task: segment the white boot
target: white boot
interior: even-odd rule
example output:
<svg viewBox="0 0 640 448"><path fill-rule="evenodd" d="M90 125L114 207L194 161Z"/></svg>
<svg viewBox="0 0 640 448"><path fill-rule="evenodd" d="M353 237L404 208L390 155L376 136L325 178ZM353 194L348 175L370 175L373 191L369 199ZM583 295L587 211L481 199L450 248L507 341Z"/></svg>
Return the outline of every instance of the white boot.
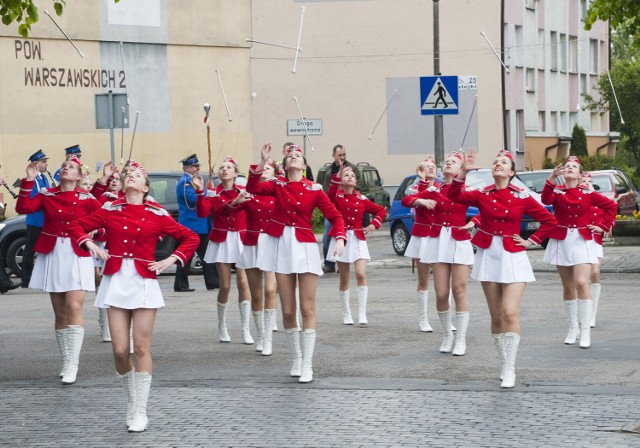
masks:
<svg viewBox="0 0 640 448"><path fill-rule="evenodd" d="M263 311L254 311L252 313L257 332L257 338L258 338L256 346L256 351L262 352L264 345L264 328L263 315Z"/></svg>
<svg viewBox="0 0 640 448"><path fill-rule="evenodd" d="M287 339L291 356L292 356L292 367L290 372L290 376L295 377L301 377L302 361L302 354L300 344L300 336L299 332L297 328L293 328L291 329L285 329L285 332Z"/></svg>
<svg viewBox="0 0 640 448"><path fill-rule="evenodd" d="M568 332L566 337L564 343L568 345L573 345L580 336L580 332L578 322L578 302L575 298L574 300L563 300L566 313L566 321L568 329Z"/></svg>
<svg viewBox="0 0 640 448"><path fill-rule="evenodd" d="M62 368L59 377L61 378L63 377L68 366L68 362L67 339L67 328L60 330L55 330L57 342L62 359Z"/></svg>
<svg viewBox="0 0 640 448"><path fill-rule="evenodd" d="M272 347L273 335L271 330L272 326L272 322L276 320L276 309L265 309L264 312L264 329L265 327L264 336L262 354L264 356L268 356L272 355Z"/></svg>
<svg viewBox="0 0 640 448"><path fill-rule="evenodd" d="M358 326L364 326L368 325L366 314L366 309L368 297L368 286L357 286L358 312Z"/></svg>
<svg viewBox="0 0 640 448"><path fill-rule="evenodd" d="M134 349L133 330L133 321L131 321L130 329L129 333L130 339L129 337L129 342L130 354L134 354Z"/></svg>
<svg viewBox="0 0 640 448"><path fill-rule="evenodd" d="M251 335L250 328L251 304L249 300L244 300L239 302L240 313L241 319L241 335L243 344L250 345L255 343Z"/></svg>
<svg viewBox="0 0 640 448"><path fill-rule="evenodd" d="M428 290L418 290L417 293L417 297L419 308L419 321L420 331L425 332L432 332L433 330L429 323L428 318L428 313L427 309L428 301Z"/></svg>
<svg viewBox="0 0 640 448"><path fill-rule="evenodd" d="M591 294L593 303L592 307L590 327L596 327L596 318L601 291L601 284L597 283L593 283L591 286Z"/></svg>
<svg viewBox="0 0 640 448"><path fill-rule="evenodd" d="M579 344L581 348L589 348L591 344L590 334L591 324L591 315L592 307L593 303L591 299L587 300L582 300L578 299L578 319L580 330L580 335Z"/></svg>
<svg viewBox="0 0 640 448"><path fill-rule="evenodd" d="M296 308L296 318L297 328L299 332L302 331L302 327L303 321L301 313L300 299L299 292L299 288L295 288Z"/></svg>
<svg viewBox="0 0 640 448"><path fill-rule="evenodd" d="M499 379L502 380L504 379L505 361L505 354L504 347L503 343L504 333L497 334L491 334L495 345L499 360L501 370Z"/></svg>
<svg viewBox="0 0 640 448"><path fill-rule="evenodd" d="M468 326L470 316L469 312L456 312L456 324L457 328L455 340L455 345L453 351L453 356L461 356L465 355L466 351L466 333Z"/></svg>
<svg viewBox="0 0 640 448"><path fill-rule="evenodd" d="M444 338L439 350L442 353L448 353L452 351L454 339L453 333L450 325L449 310L441 312L438 312L439 319L443 328Z"/></svg>
<svg viewBox="0 0 640 448"><path fill-rule="evenodd" d="M231 342L230 336L227 330L226 321L226 310L227 304L223 303L217 302L218 322L219 342Z"/></svg>
<svg viewBox="0 0 640 448"><path fill-rule="evenodd" d="M152 375L147 372L135 372L136 394L136 401L133 421L127 430L130 432L141 432L145 431L148 425L147 409L147 405L152 377Z"/></svg>
<svg viewBox="0 0 640 448"><path fill-rule="evenodd" d="M273 309L274 313L274 318L272 324L271 330L272 332L276 332L278 331L277 314L276 309ZM266 328L268 328L267 326Z"/></svg>
<svg viewBox="0 0 640 448"><path fill-rule="evenodd" d="M510 332L506 332L503 337L503 341L505 356L505 365L503 373L504 377L500 388L513 388L515 385L516 374L515 376L515 362L520 339L520 335Z"/></svg>
<svg viewBox="0 0 640 448"><path fill-rule="evenodd" d="M305 329L302 334L302 341L303 347L302 364L301 375L299 379L299 383L308 383L313 381L313 377L312 362L316 339L316 331L313 329Z"/></svg>
<svg viewBox="0 0 640 448"><path fill-rule="evenodd" d="M63 384L72 384L76 382L76 380L79 364L79 358L83 342L84 334L84 328L76 325L68 325L66 334L67 336L66 343L67 341L68 367L65 371L62 381Z"/></svg>
<svg viewBox="0 0 640 448"><path fill-rule="evenodd" d="M122 375L116 373L123 387L127 401L126 425L127 427L131 426L133 422L135 409L136 399L136 382L135 371L133 368L132 370Z"/></svg>
<svg viewBox="0 0 640 448"><path fill-rule="evenodd" d="M343 322L344 325L353 325L354 323L351 313L350 308L350 289L345 291L339 291L340 298L342 306L342 310Z"/></svg>
<svg viewBox="0 0 640 448"><path fill-rule="evenodd" d="M448 298L449 306L449 323L452 331L457 331L455 326L452 323L452 317L455 315L456 311L455 305L455 301L453 297L452 289L450 289L449 300Z"/></svg>
<svg viewBox="0 0 640 448"><path fill-rule="evenodd" d="M98 318L101 336L103 342L110 342L112 341L109 328L108 314L106 308L98 308Z"/></svg>

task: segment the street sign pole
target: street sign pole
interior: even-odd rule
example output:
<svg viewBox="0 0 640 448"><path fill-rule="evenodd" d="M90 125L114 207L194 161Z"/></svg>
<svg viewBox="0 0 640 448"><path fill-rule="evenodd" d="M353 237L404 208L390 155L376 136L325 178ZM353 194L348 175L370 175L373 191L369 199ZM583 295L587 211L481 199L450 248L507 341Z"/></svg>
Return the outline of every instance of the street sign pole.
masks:
<svg viewBox="0 0 640 448"><path fill-rule="evenodd" d="M444 144L443 121L443 115L434 115L434 144L435 158L437 167L441 167L444 160ZM434 63L434 76L440 76L440 61L439 38L439 0L433 0L433 29Z"/></svg>
<svg viewBox="0 0 640 448"><path fill-rule="evenodd" d="M115 159L114 126L114 102L112 92L113 91L109 90L108 102L109 106L109 119L110 141L110 153L111 157L110 160L115 163Z"/></svg>

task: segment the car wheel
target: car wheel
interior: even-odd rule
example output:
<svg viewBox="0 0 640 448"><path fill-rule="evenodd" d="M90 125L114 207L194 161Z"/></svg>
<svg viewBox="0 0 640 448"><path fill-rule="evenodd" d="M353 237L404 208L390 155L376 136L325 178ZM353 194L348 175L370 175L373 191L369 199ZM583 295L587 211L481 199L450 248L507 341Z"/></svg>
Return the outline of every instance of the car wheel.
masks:
<svg viewBox="0 0 640 448"><path fill-rule="evenodd" d="M409 233L404 224L400 223L394 226L392 230L392 244L395 252L399 255L404 255L409 241L410 237Z"/></svg>
<svg viewBox="0 0 640 448"><path fill-rule="evenodd" d="M194 253L191 263L189 267L189 274L192 275L202 275L203 269L203 267L202 262L197 253Z"/></svg>
<svg viewBox="0 0 640 448"><path fill-rule="evenodd" d="M6 257L6 264L9 269L16 277L21 278L22 266L22 259L24 250L25 242L25 237L19 237L12 242L9 246L7 250Z"/></svg>

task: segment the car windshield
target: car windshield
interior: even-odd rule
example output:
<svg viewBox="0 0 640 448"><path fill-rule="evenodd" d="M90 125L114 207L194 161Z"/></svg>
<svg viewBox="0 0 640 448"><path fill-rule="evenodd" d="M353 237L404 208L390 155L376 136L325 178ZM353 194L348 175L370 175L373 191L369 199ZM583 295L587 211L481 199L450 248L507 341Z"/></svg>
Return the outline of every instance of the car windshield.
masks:
<svg viewBox="0 0 640 448"><path fill-rule="evenodd" d="M613 184L610 179L608 175L592 175L592 183L595 191L602 192L613 192Z"/></svg>
<svg viewBox="0 0 640 448"><path fill-rule="evenodd" d="M475 189L480 189L488 185L494 184L494 180L491 173L491 170L485 169L487 170L478 170L467 173L466 179L466 183L468 187ZM516 175L511 181L511 183L521 188L528 190L530 190Z"/></svg>
<svg viewBox="0 0 640 448"><path fill-rule="evenodd" d="M549 177L550 172L522 172L517 174L518 178L524 182L524 184L532 190L538 193L541 193L543 188L546 181Z"/></svg>

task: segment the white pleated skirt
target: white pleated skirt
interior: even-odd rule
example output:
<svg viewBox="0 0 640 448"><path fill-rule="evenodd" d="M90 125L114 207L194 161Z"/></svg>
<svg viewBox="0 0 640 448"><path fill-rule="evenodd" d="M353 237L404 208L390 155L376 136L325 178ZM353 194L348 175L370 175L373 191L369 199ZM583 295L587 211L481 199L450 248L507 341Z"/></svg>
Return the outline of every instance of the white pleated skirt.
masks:
<svg viewBox="0 0 640 448"><path fill-rule="evenodd" d="M318 244L298 241L295 235L295 228L285 225L282 236L278 238L272 236L268 236L265 249L265 255L262 260L258 260L258 266L262 271L273 272L282 274L303 273L312 273L322 277L323 273L321 266L321 259Z"/></svg>
<svg viewBox="0 0 640 448"><path fill-rule="evenodd" d="M348 230L346 235L347 237L347 241L342 255L338 257L334 257L334 252L337 241L336 239L332 237L329 246L327 256L327 261L336 262L352 263L360 259L370 261L370 256L366 240L360 240L355 234L354 230Z"/></svg>
<svg viewBox="0 0 640 448"><path fill-rule="evenodd" d="M73 251L71 239L58 237L52 251L48 254L38 253L36 259L28 288L39 289L45 292L65 292L78 290L95 291L95 284L94 265L91 257L80 257Z"/></svg>
<svg viewBox="0 0 640 448"><path fill-rule="evenodd" d="M599 264L598 255L598 244L593 240L585 240L577 229L568 229L567 234L564 240L558 240L550 238L544 255L544 262L558 266L574 266L580 264Z"/></svg>
<svg viewBox="0 0 640 448"><path fill-rule="evenodd" d="M208 243L207 249L205 254L204 261L208 263L237 263L244 247L240 238L240 233L238 232L228 231L225 241L218 243L210 241Z"/></svg>
<svg viewBox="0 0 640 448"><path fill-rule="evenodd" d="M411 258L415 258L420 259L426 256L427 245L429 237L411 236L408 244L405 250L404 256Z"/></svg>
<svg viewBox="0 0 640 448"><path fill-rule="evenodd" d="M595 247L596 245L596 255L599 261L600 262L604 260L604 256L603 247L600 243L599 245L596 241Z"/></svg>
<svg viewBox="0 0 640 448"><path fill-rule="evenodd" d="M439 237L429 237L427 242L426 249L421 255L420 262L425 264L440 263L469 265L474 265L474 257L473 248L470 240L458 241L453 238L451 232L451 228L442 226Z"/></svg>
<svg viewBox="0 0 640 448"><path fill-rule="evenodd" d="M135 267L134 260L129 258L124 258L119 271L112 275L105 275L99 288L94 305L100 308L108 308L112 306L117 308L128 309L153 308L158 309L164 308L165 304L159 284L157 280L140 276Z"/></svg>
<svg viewBox="0 0 640 448"><path fill-rule="evenodd" d="M507 284L509 283L532 282L536 280L526 251L514 252L509 252L504 249L502 237L498 236L493 236L490 247L486 249L478 248L475 257L475 262L471 274L471 278L478 281L494 282Z"/></svg>
<svg viewBox="0 0 640 448"><path fill-rule="evenodd" d="M98 268L102 268L104 265L105 260L98 258L97 258L92 255L91 257L94 263L94 267ZM95 242L94 240L94 243L104 250L106 242Z"/></svg>
<svg viewBox="0 0 640 448"><path fill-rule="evenodd" d="M243 246L242 252L240 258L236 264L237 268L245 269L258 268L261 260L265 257L268 235L264 233L260 233L257 244L252 246Z"/></svg>

